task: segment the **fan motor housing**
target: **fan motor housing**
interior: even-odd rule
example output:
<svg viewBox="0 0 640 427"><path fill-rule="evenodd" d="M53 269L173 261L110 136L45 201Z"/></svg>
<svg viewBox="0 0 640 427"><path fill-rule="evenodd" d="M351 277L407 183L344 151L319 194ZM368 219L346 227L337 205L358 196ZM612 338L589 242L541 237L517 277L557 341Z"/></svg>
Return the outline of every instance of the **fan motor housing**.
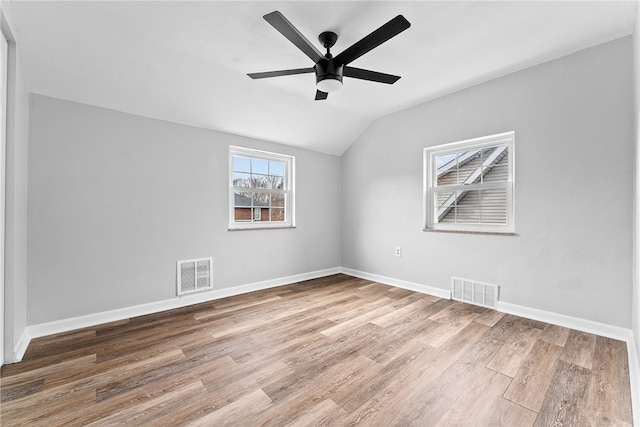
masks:
<svg viewBox="0 0 640 427"><path fill-rule="evenodd" d="M343 65L337 63L332 59L327 59L319 61L315 66L316 78L316 84L323 80L329 79L336 80L342 83L343 75Z"/></svg>

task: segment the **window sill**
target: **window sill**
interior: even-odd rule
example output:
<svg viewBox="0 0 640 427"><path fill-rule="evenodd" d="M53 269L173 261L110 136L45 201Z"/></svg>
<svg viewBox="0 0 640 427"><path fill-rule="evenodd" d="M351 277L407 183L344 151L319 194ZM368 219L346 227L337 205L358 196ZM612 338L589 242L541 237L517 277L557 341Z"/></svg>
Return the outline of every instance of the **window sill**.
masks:
<svg viewBox="0 0 640 427"><path fill-rule="evenodd" d="M229 226L228 231L239 231L260 230L269 230L290 229L295 229L296 227L297 226L287 225L285 226L277 226L255 227L230 227Z"/></svg>
<svg viewBox="0 0 640 427"><path fill-rule="evenodd" d="M461 234L470 234L483 235L506 236L518 236L518 234L514 232L479 231L463 230L453 230L431 229L423 229L424 232L446 233Z"/></svg>

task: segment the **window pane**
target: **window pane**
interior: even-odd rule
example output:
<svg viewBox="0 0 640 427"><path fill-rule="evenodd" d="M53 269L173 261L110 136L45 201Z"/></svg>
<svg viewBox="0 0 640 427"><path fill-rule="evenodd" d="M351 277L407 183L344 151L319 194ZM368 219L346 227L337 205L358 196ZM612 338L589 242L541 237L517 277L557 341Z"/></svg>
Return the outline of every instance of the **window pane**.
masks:
<svg viewBox="0 0 640 427"><path fill-rule="evenodd" d="M285 165L283 162L272 161L269 161L269 174L273 176L277 176L284 177Z"/></svg>
<svg viewBox="0 0 640 427"><path fill-rule="evenodd" d="M454 161L457 157L457 153L453 153L451 154L445 154L436 156L436 166L438 169L442 169L449 168L455 163Z"/></svg>
<svg viewBox="0 0 640 427"><path fill-rule="evenodd" d="M447 169L441 168L436 179L436 186L454 185L457 184L457 168L454 163L453 167Z"/></svg>
<svg viewBox="0 0 640 427"><path fill-rule="evenodd" d="M252 211L251 207L252 193L245 193L236 191L234 194L234 221L239 222L244 222L252 220Z"/></svg>
<svg viewBox="0 0 640 427"><path fill-rule="evenodd" d="M436 186L439 186L455 184L457 179L457 153L450 154L445 154L436 156L436 167L437 169Z"/></svg>
<svg viewBox="0 0 640 427"><path fill-rule="evenodd" d="M474 190L472 191L465 191L457 192L455 215L455 221L458 223L480 223L480 190Z"/></svg>
<svg viewBox="0 0 640 427"><path fill-rule="evenodd" d="M483 182L505 182L509 181L508 148L505 146L500 146L495 148L495 158L485 167L484 172Z"/></svg>
<svg viewBox="0 0 640 427"><path fill-rule="evenodd" d="M501 146L477 149L451 154L436 156L437 171L436 182L436 186L477 184L487 181L508 181L508 173L509 169L508 160L508 149L506 145Z"/></svg>
<svg viewBox="0 0 640 427"><path fill-rule="evenodd" d="M284 208L272 208L271 211L271 221L276 221L280 222L285 220Z"/></svg>
<svg viewBox="0 0 640 427"><path fill-rule="evenodd" d="M478 224L480 221L480 209L478 206L468 205L458 206L455 209L455 217L456 223L471 223Z"/></svg>
<svg viewBox="0 0 640 427"><path fill-rule="evenodd" d="M252 174L251 183L253 188L269 188L268 181L268 177L265 175L260 175Z"/></svg>
<svg viewBox="0 0 640 427"><path fill-rule="evenodd" d="M254 174L257 174L268 175L269 171L268 170L268 161L263 159L258 159L254 158L252 159L251 160L251 166L252 170L250 171Z"/></svg>
<svg viewBox="0 0 640 427"><path fill-rule="evenodd" d="M506 161L504 163L500 163L492 167L487 169L483 178L483 182L508 182L508 177L509 167Z"/></svg>
<svg viewBox="0 0 640 427"><path fill-rule="evenodd" d="M244 207L250 207L253 193L247 192L241 192L238 191L234 192L234 206L239 207L237 206Z"/></svg>
<svg viewBox="0 0 640 427"><path fill-rule="evenodd" d="M458 175L457 184L471 184L479 182L480 173L480 169L482 162L482 154L481 150L472 150L458 154Z"/></svg>
<svg viewBox="0 0 640 427"><path fill-rule="evenodd" d="M434 195L435 202L434 204L435 210L434 214L435 222L441 222L444 220L450 220L454 217L448 218L448 215L455 203L455 199L454 192L438 191Z"/></svg>
<svg viewBox="0 0 640 427"><path fill-rule="evenodd" d="M278 176L273 176L271 174L268 178L268 184L267 188L272 189L280 189L280 190L284 189L284 177Z"/></svg>
<svg viewBox="0 0 640 427"><path fill-rule="evenodd" d="M480 206L480 190L470 190L472 191L466 190L468 191L459 191L457 194L456 204L459 206L472 206L476 207Z"/></svg>
<svg viewBox="0 0 640 427"><path fill-rule="evenodd" d="M481 194L481 204L482 208L481 215L481 222L487 224L507 224L507 189L492 189L490 190L483 190Z"/></svg>
<svg viewBox="0 0 640 427"><path fill-rule="evenodd" d="M236 187L250 187L251 183L250 179L251 175L247 173L235 172L233 172L232 177L233 181L233 186Z"/></svg>
<svg viewBox="0 0 640 427"><path fill-rule="evenodd" d="M438 223L456 223L456 217L455 215L456 213L454 209L450 209L442 218L438 220Z"/></svg>
<svg viewBox="0 0 640 427"><path fill-rule="evenodd" d="M253 196L253 206L258 207L269 207L270 201L270 197L269 193L254 193Z"/></svg>
<svg viewBox="0 0 640 427"><path fill-rule="evenodd" d="M285 205L285 196L282 194L277 194L275 193L271 195L271 205L274 207L284 207Z"/></svg>
<svg viewBox="0 0 640 427"><path fill-rule="evenodd" d="M497 224L507 224L507 189L492 189L490 190L478 190L450 192L439 192L437 195L437 210L436 212L437 222L452 223Z"/></svg>
<svg viewBox="0 0 640 427"><path fill-rule="evenodd" d="M233 156L232 161L232 170L238 172L244 172L248 173L251 171L250 168L250 159L245 157L237 156Z"/></svg>
<svg viewBox="0 0 640 427"><path fill-rule="evenodd" d="M441 172L439 176L437 176L436 181L436 186L440 186L451 185L456 183L457 176L455 168L454 170L450 170Z"/></svg>

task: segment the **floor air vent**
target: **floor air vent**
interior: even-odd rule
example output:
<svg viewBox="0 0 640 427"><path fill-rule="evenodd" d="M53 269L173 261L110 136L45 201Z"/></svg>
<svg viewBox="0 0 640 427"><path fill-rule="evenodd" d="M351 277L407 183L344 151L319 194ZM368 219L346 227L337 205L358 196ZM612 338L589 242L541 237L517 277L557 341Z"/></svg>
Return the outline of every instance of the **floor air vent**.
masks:
<svg viewBox="0 0 640 427"><path fill-rule="evenodd" d="M496 308L496 303L499 297L499 286L491 284L470 280L456 277L452 277L451 281L452 285L452 298L455 300L461 301L489 308Z"/></svg>
<svg viewBox="0 0 640 427"><path fill-rule="evenodd" d="M180 295L199 291L212 288L212 280L211 276L212 264L212 258L201 258L197 259L177 261L177 294Z"/></svg>

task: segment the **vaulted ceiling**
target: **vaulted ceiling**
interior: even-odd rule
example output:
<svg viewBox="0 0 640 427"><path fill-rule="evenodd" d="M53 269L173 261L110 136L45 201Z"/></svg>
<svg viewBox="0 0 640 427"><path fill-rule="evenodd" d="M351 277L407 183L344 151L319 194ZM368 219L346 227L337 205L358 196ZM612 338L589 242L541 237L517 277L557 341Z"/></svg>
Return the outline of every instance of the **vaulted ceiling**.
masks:
<svg viewBox="0 0 640 427"><path fill-rule="evenodd" d="M70 1L13 1L3 6L12 23L19 46L28 91L153 118L237 134L338 155L342 154L370 123L380 117L441 96L525 68L633 33L635 2L591 1L587 2L565 1L532 2L398 1L195 1ZM315 80L313 73L252 81L246 73L314 66L310 60L261 17L277 9L322 51L317 35L329 29L340 36L332 51L336 55L398 14L405 15L412 27L355 61L350 65L402 76L393 86L346 78L342 90L331 94L327 100L314 102Z"/></svg>

